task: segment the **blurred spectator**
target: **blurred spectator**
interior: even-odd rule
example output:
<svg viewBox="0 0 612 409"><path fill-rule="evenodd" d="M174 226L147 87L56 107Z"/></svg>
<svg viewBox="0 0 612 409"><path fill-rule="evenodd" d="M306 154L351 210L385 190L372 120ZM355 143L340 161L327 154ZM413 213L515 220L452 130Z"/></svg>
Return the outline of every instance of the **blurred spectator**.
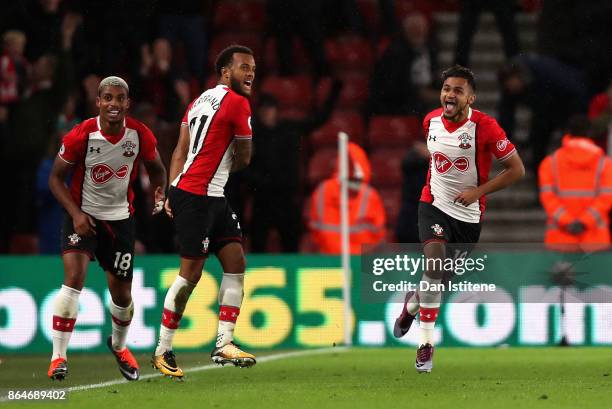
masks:
<svg viewBox="0 0 612 409"><path fill-rule="evenodd" d="M612 160L606 156L602 149L597 146L590 137L589 122L585 116L581 115L570 118L568 133L564 137L560 148L544 159L539 169L540 200L548 215L545 243L552 248L556 247L566 251L574 251L582 249L594 250L593 245L608 246L610 242L609 221L609 213L612 206Z"/></svg>
<svg viewBox="0 0 612 409"><path fill-rule="evenodd" d="M590 0L586 2L578 0L543 0L541 12L538 19L537 44L537 52L555 58L566 64L572 65L585 72L588 80L587 89L589 94L595 93L605 87L612 69L612 53L608 51L612 42L612 26L610 22L612 15L612 3L608 0Z"/></svg>
<svg viewBox="0 0 612 409"><path fill-rule="evenodd" d="M102 34L102 69L104 74L124 74L133 79L137 78L142 46L154 38L158 2L148 0L106 0L100 4L100 14L92 17L104 23L97 35Z"/></svg>
<svg viewBox="0 0 612 409"><path fill-rule="evenodd" d="M7 189L12 192L11 210L6 213L11 219L10 225L17 234L33 234L36 229L36 215L34 198L36 183L36 171L49 146L51 139L56 135L58 116L63 107L74 84L74 76L71 51L73 34L81 21L77 16L67 15L62 22L62 50L57 55L45 54L38 58L32 65L32 81L24 97L15 107L9 126L11 142L10 148L4 151L3 163L14 177L9 178Z"/></svg>
<svg viewBox="0 0 612 409"><path fill-rule="evenodd" d="M276 45L280 75L287 76L296 74L296 66L293 51L294 47L293 40L296 35L300 38L312 65L312 71L315 77L321 77L329 73L329 65L326 59L324 47L324 35L321 22L323 18L323 12L326 2L322 0L301 1L297 0L268 0L268 29L272 37L276 39Z"/></svg>
<svg viewBox="0 0 612 409"><path fill-rule="evenodd" d="M479 17L485 9L489 10L494 14L498 28L502 37L505 56L509 59L517 54L518 50L518 42L516 26L514 18L514 11L515 1L511 0L497 0L493 1L485 0L463 0L460 15L455 54L455 63L464 66L469 66L469 61L471 50L472 40L478 26Z"/></svg>
<svg viewBox="0 0 612 409"><path fill-rule="evenodd" d="M321 108L302 120L286 120L279 118L279 110L278 101L271 95L261 96L253 125L254 156L245 176L253 190L253 199L251 232L251 247L254 252L265 252L270 229L276 228L280 234L282 252L298 252L301 232L302 205L300 198L300 184L299 171L302 148L302 137L309 134L325 123L329 118L338 99L342 86L339 81L334 81L329 95Z"/></svg>
<svg viewBox="0 0 612 409"><path fill-rule="evenodd" d="M402 189L401 204L395 234L398 242L405 243L420 243L418 231L418 209L422 188L425 184L428 170L428 164L430 155L426 144L422 142L415 142L415 143L402 162Z"/></svg>
<svg viewBox="0 0 612 409"><path fill-rule="evenodd" d="M515 112L518 104L525 104L531 111L531 118L529 132L529 145L532 155L532 169L536 174L538 165L544 157L553 131L566 125L567 118L575 113L585 113L587 107L586 82L584 74L575 68L562 63L555 59L535 54L523 54L514 58L501 69L499 75L502 94L499 107L499 122L511 140L515 127Z"/></svg>
<svg viewBox="0 0 612 409"><path fill-rule="evenodd" d="M394 39L376 63L370 80L368 110L368 114L401 115L412 115L423 114L432 108L438 102L439 92L433 89L433 73L435 65L435 59L433 49L428 41L429 37L429 25L424 15L419 12L407 15L402 22L402 30L399 36Z"/></svg>
<svg viewBox="0 0 612 409"><path fill-rule="evenodd" d="M98 96L98 86L102 78L95 74L89 74L82 79L81 84L81 91L82 93L81 104L78 110L79 114L82 118L89 118L98 116L99 112L96 103L96 99Z"/></svg>
<svg viewBox="0 0 612 409"><path fill-rule="evenodd" d="M21 17L28 41L28 45L26 51L27 56L30 61L34 61L45 54L52 54L60 51L62 47L62 23L64 13L61 6L62 0L37 0L26 2L25 15Z"/></svg>
<svg viewBox="0 0 612 409"><path fill-rule="evenodd" d="M203 83L205 76L207 50L206 21L205 16L211 14L212 1L208 0L161 0L159 7L160 16L159 23L159 36L166 39L170 42L172 48L176 50L180 41L188 52L186 54L189 70L191 77Z"/></svg>
<svg viewBox="0 0 612 409"><path fill-rule="evenodd" d="M30 68L30 64L24 56L24 52L26 44L26 38L23 32L15 30L9 30L2 35L2 53L0 57L0 109L5 108L17 102L23 94L29 78Z"/></svg>
<svg viewBox="0 0 612 409"><path fill-rule="evenodd" d="M149 182L145 167L141 165L138 187L136 191L138 195L135 200L141 208L135 213L136 221L136 236L142 243L147 253L173 253L176 249L174 243L174 231L172 220L161 213L152 216L148 210L152 207L153 203L146 203L150 199L146 193ZM156 114L153 106L147 102L137 104L131 109L133 117L144 123L155 135L158 143L157 148L163 163L168 169L173 150L177 142L179 125L166 123L160 120Z"/></svg>
<svg viewBox="0 0 612 409"><path fill-rule="evenodd" d="M61 138L65 134L69 132L73 127L82 121L80 117L76 113L77 106L79 97L77 92L74 91L69 94L62 111L60 113L57 120L57 129ZM53 152L57 152L57 148L56 150Z"/></svg>
<svg viewBox="0 0 612 409"><path fill-rule="evenodd" d="M51 192L48 182L52 166L60 145L61 137L64 135L58 131L51 139L45 156L38 167L36 174L36 203L38 219L37 227L38 243L38 252L41 254L59 254L61 238L60 234L63 220L64 211L62 207Z"/></svg>
<svg viewBox="0 0 612 409"><path fill-rule="evenodd" d="M190 103L190 96L189 85L177 71L173 64L172 55L172 49L169 41L159 37L153 43L151 47L147 44L142 45L140 76L136 82L134 94L138 96L138 99L152 103L155 109L155 113L163 120L169 122L178 122L182 116L185 108Z"/></svg>
<svg viewBox="0 0 612 409"><path fill-rule="evenodd" d="M602 145L609 156L612 156L612 79L608 86L607 90L594 96L591 101L589 106L588 117L592 121L594 134L602 141Z"/></svg>
<svg viewBox="0 0 612 409"><path fill-rule="evenodd" d="M371 167L366 154L357 144L349 143L348 153L349 157L349 189L348 207L350 254L360 254L362 244L377 244L384 240L386 235L386 218L383 203L377 191L369 185L371 177ZM341 254L340 184L337 171L332 176L319 184L313 193L309 201L309 218L308 222L312 241L320 253L327 254Z"/></svg>
<svg viewBox="0 0 612 409"><path fill-rule="evenodd" d="M326 36L333 36L347 32L355 34L366 35L365 23L358 6L356 0L335 0L324 2L323 14L327 27Z"/></svg>

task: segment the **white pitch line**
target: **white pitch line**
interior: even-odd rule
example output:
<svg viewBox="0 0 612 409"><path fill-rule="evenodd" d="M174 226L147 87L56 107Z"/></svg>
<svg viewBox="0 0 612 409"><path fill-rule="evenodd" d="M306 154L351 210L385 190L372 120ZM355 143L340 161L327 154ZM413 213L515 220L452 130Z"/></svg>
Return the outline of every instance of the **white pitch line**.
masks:
<svg viewBox="0 0 612 409"><path fill-rule="evenodd" d="M335 352L344 352L348 350L348 348L344 346L325 348L289 352L267 355L257 359L257 364L290 358L314 355ZM58 387L58 390L64 390L67 392L73 392L82 391L129 383L131 383L124 378L93 384L75 386L63 389ZM216 364L209 364L190 368L183 371L186 373L192 373L222 368L224 367ZM151 374L146 374L140 377L140 380L144 380L157 377L162 377L163 375L159 373L153 373ZM0 397L0 403L9 401L8 397ZM42 388L45 389L55 389L53 388Z"/></svg>
<svg viewBox="0 0 612 409"><path fill-rule="evenodd" d="M343 346L340 347L324 348L309 350L289 352L267 355L257 359L257 364L262 363L290 358L335 352L343 352L347 350L347 348ZM64 389L68 392L72 392L88 390L132 382L123 379L119 379L93 384L75 386ZM212 364L205 365L189 368L184 370L185 374L223 368L223 366ZM161 378L163 375L159 373L155 373L151 374L141 375L140 380L144 380L159 377Z"/></svg>

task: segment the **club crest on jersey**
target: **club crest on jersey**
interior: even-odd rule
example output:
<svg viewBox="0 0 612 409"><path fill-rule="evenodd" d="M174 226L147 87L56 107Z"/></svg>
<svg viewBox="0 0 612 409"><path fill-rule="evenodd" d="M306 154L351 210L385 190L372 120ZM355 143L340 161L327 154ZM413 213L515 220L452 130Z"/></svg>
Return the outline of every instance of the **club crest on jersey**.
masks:
<svg viewBox="0 0 612 409"><path fill-rule="evenodd" d="M445 174L446 173L453 168L455 168L461 172L465 172L469 167L469 160L465 157L460 157L453 160L441 152L434 152L432 158L436 171L441 174Z"/></svg>
<svg viewBox="0 0 612 409"><path fill-rule="evenodd" d="M69 245L74 246L78 245L79 241L80 243L81 237L76 233L74 233L68 236L69 244Z"/></svg>
<svg viewBox="0 0 612 409"><path fill-rule="evenodd" d="M202 252L205 254L207 254L209 249L209 245L210 243L209 237L206 237L202 242Z"/></svg>
<svg viewBox="0 0 612 409"><path fill-rule="evenodd" d="M471 148L471 146L470 142L472 139L472 138L469 134L464 132L465 133L460 134L458 138L460 142L459 147L463 149L467 149Z"/></svg>
<svg viewBox="0 0 612 409"><path fill-rule="evenodd" d="M92 181L96 184L103 184L107 182L114 177L116 177L119 179L123 179L127 176L129 168L128 165L123 165L116 171L109 166L103 163L101 164L97 164L93 166L90 173Z"/></svg>
<svg viewBox="0 0 612 409"><path fill-rule="evenodd" d="M136 148L136 144L130 141L126 141L126 142L121 145L121 146L124 150L123 156L127 157L131 157L135 155L134 150Z"/></svg>
<svg viewBox="0 0 612 409"><path fill-rule="evenodd" d="M498 151L502 152L507 148L509 141L508 139L505 139L497 141L496 146L498 150Z"/></svg>
<svg viewBox="0 0 612 409"><path fill-rule="evenodd" d="M436 223L437 224L432 225L431 228L433 231L434 235L438 236L443 237L444 231L443 227Z"/></svg>

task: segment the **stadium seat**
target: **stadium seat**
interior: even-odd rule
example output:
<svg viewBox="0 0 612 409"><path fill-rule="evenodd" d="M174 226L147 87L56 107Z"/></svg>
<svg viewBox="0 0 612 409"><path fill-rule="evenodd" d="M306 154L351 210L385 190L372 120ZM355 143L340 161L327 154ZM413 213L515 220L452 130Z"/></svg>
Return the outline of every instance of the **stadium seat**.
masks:
<svg viewBox="0 0 612 409"><path fill-rule="evenodd" d="M281 107L279 110L279 115L281 119L290 120L301 120L305 118L308 114L308 110L302 108L290 107L284 107L286 108Z"/></svg>
<svg viewBox="0 0 612 409"><path fill-rule="evenodd" d="M379 148L375 150L370 154L370 158L372 169L372 184L376 187L399 187L402 180L401 164L405 155L406 149Z"/></svg>
<svg viewBox="0 0 612 409"><path fill-rule="evenodd" d="M387 226L395 226L397 221L401 205L401 190L400 186L393 188L387 188L379 189L379 193L382 199L384 206L386 214L387 222Z"/></svg>
<svg viewBox="0 0 612 409"><path fill-rule="evenodd" d="M370 43L365 39L358 37L343 37L338 39L333 39L327 40L325 46L327 59L332 66L341 70L346 69L367 72L371 66L373 61L372 49Z"/></svg>
<svg viewBox="0 0 612 409"><path fill-rule="evenodd" d="M294 66L298 73L305 72L309 72L308 68L310 67L310 62L303 45L296 37L293 41L293 48L292 46L294 61ZM270 74L270 69L274 70L278 68L278 58L276 46L276 40L273 38L266 38L264 45L263 58L265 62L266 74Z"/></svg>
<svg viewBox="0 0 612 409"><path fill-rule="evenodd" d="M9 253L14 254L38 254L38 237L33 234L21 233L23 234L16 234L11 237L10 244Z"/></svg>
<svg viewBox="0 0 612 409"><path fill-rule="evenodd" d="M336 111L328 121L319 129L311 134L308 143L316 149L323 147L333 147L337 146L337 138L338 132L343 131L347 133L351 141L361 145L365 131L365 128L363 120L360 114L354 111Z"/></svg>
<svg viewBox="0 0 612 409"><path fill-rule="evenodd" d="M373 116L370 121L368 135L368 139L370 146L375 148L384 147L407 147L420 137L422 128L421 121L417 116Z"/></svg>
<svg viewBox="0 0 612 409"><path fill-rule="evenodd" d="M260 39L260 32L248 32L233 31L229 32L223 32L215 35L210 45L208 56L208 63L214 72L214 65L217 55L225 48L232 44L239 44L244 45L252 49L256 57L260 54L262 47Z"/></svg>
<svg viewBox="0 0 612 409"><path fill-rule="evenodd" d="M272 94L277 98L280 104L281 108L293 108L306 109L311 106L312 96L312 82L309 76L303 75L290 77L268 76L261 85L260 93L264 92Z"/></svg>
<svg viewBox="0 0 612 409"><path fill-rule="evenodd" d="M310 186L313 187L324 179L331 177L336 166L337 157L337 153L336 149L330 148L325 148L315 152L313 156L309 159L307 174L307 181Z"/></svg>
<svg viewBox="0 0 612 409"><path fill-rule="evenodd" d="M378 1L374 0L357 0L357 4L358 8L369 31L369 32L376 33L378 32L380 27L380 23L379 8Z"/></svg>
<svg viewBox="0 0 612 409"><path fill-rule="evenodd" d="M367 74L362 72L348 71L336 72L336 77L342 80L343 85L338 103L336 107L345 110L361 110L367 101L368 94L369 78ZM316 85L315 91L317 104L322 104L329 94L331 88L332 82L330 78L322 78Z"/></svg>
<svg viewBox="0 0 612 409"><path fill-rule="evenodd" d="M218 31L230 29L235 30L246 31L261 30L265 23L265 6L262 2L254 1L249 1L233 2L230 1L226 2L219 2L214 12L213 23L214 29Z"/></svg>
<svg viewBox="0 0 612 409"><path fill-rule="evenodd" d="M361 109L366 103L368 96L369 78L366 73L358 72L352 72L340 76L343 82L343 89L342 89L338 106L339 108L348 109Z"/></svg>

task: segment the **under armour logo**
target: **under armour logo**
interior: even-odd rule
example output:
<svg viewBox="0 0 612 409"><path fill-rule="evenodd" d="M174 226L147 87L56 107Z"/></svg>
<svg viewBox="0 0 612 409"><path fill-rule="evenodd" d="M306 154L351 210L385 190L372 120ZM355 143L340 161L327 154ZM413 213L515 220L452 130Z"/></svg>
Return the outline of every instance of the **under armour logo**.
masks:
<svg viewBox="0 0 612 409"><path fill-rule="evenodd" d="M96 153L100 153L100 147L97 148L91 147L89 149L90 154L91 152L92 154L95 150Z"/></svg>
<svg viewBox="0 0 612 409"><path fill-rule="evenodd" d="M436 139L436 136L430 135L429 134L428 139L430 141L434 141L435 143Z"/></svg>

